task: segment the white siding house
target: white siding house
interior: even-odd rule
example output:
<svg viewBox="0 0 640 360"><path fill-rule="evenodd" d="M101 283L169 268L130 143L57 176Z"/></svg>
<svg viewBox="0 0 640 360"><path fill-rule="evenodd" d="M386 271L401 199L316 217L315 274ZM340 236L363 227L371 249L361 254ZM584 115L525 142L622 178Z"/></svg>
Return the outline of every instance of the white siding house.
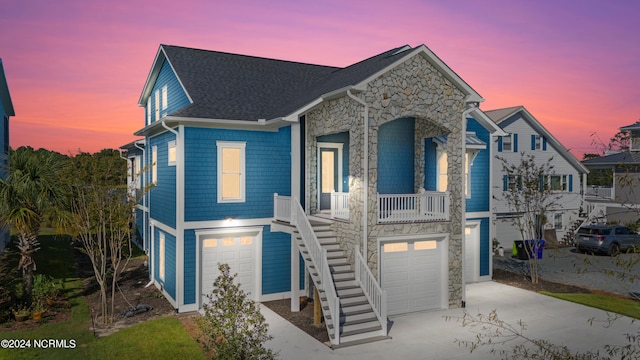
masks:
<svg viewBox="0 0 640 360"><path fill-rule="evenodd" d="M543 230L555 230L556 238L560 239L573 231L573 227L579 217L583 199L581 187L588 170L548 131L541 124L533 115L522 106L508 108L486 111L486 115L499 125L508 135L500 138L493 144L496 156L494 160L492 183L493 195L494 217L496 228L496 238L507 251L511 248L515 240L523 240L518 230L512 223L513 218L520 215L512 211L503 199L502 194L508 184L499 158L505 159L509 164L516 164L520 162L524 153L533 155L536 163L543 164L549 161L553 168L548 185L555 189L560 197L557 206L546 214L546 222Z"/></svg>

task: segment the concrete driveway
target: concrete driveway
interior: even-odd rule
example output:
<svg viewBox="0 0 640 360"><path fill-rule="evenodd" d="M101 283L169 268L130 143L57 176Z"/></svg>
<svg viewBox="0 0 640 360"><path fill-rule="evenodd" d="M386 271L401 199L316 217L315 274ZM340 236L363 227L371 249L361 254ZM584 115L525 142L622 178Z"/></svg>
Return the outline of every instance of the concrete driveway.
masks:
<svg viewBox="0 0 640 360"><path fill-rule="evenodd" d="M409 315L389 317L393 323L389 335L393 338L388 340L333 350L303 332L267 308L262 306L262 311L270 327L270 333L275 337L267 346L279 351L282 359L441 359L494 359L500 356L490 354L490 348L480 348L472 353L455 343L455 339L473 341L476 335L476 330L464 326L454 320L447 321L445 317L461 317L465 310L474 315L479 313L486 314L495 309L502 320L515 326L521 319L526 325L525 335L531 338L546 339L566 346L574 351L597 350L606 345L625 345L625 334L638 334L638 324L632 324L629 318L621 318L614 322L612 326L605 328L607 317L605 312L494 282L485 282L467 285L467 308L414 313ZM503 346L507 349L515 342L511 342ZM591 326L587 320L596 319Z"/></svg>

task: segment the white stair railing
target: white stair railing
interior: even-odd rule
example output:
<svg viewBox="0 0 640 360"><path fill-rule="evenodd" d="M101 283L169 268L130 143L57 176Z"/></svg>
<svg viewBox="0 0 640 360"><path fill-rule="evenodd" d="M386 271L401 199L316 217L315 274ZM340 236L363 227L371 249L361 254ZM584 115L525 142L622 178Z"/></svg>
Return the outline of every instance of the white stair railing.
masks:
<svg viewBox="0 0 640 360"><path fill-rule="evenodd" d="M417 194L377 194L378 203L377 212L377 223L381 224L386 223L400 223L420 221L449 221L449 209L450 197L448 192L440 192L427 191Z"/></svg>
<svg viewBox="0 0 640 360"><path fill-rule="evenodd" d="M331 217L334 219L338 219L349 220L349 193L341 192L335 192L331 191Z"/></svg>
<svg viewBox="0 0 640 360"><path fill-rule="evenodd" d="M382 336L387 336L387 294L385 290L382 290L368 266L366 261L360 252L360 249L358 245L355 254L355 274L356 280L360 285L365 295L372 307L382 327Z"/></svg>
<svg viewBox="0 0 640 360"><path fill-rule="evenodd" d="M291 211L292 207L291 202L291 196L281 196L274 192L274 218L276 221L291 222Z"/></svg>
<svg viewBox="0 0 640 360"><path fill-rule="evenodd" d="M309 222L303 209L296 198L291 200L291 224L297 227L299 233L311 259L312 264L316 267L320 278L320 283L316 284L318 290L324 292L327 299L330 314L333 325L334 337L330 340L334 344L339 344L340 338L340 300L336 292L335 287L327 259L327 251L322 248ZM328 324L326 313L323 311L325 318L325 323ZM327 326L327 329L331 339L331 334Z"/></svg>

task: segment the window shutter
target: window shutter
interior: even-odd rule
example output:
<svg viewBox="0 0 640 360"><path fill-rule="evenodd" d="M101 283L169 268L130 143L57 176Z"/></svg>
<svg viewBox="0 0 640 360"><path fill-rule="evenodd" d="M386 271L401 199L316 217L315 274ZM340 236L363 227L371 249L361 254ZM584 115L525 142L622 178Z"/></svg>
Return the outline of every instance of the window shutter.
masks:
<svg viewBox="0 0 640 360"><path fill-rule="evenodd" d="M502 152L503 148L502 150L502 142L503 140L501 136L499 137L498 138L498 152Z"/></svg>
<svg viewBox="0 0 640 360"><path fill-rule="evenodd" d="M572 192L572 179L573 177L571 173L568 177L568 183L569 181L568 187L568 191L571 192Z"/></svg>
<svg viewBox="0 0 640 360"><path fill-rule="evenodd" d="M503 189L504 191L508 190L508 177L509 176L505 175L503 177Z"/></svg>
<svg viewBox="0 0 640 360"><path fill-rule="evenodd" d="M512 136L512 142L513 150L514 152L518 152L518 134L515 134L515 132Z"/></svg>
<svg viewBox="0 0 640 360"><path fill-rule="evenodd" d="M535 150L535 145L536 135L531 135L531 150Z"/></svg>
<svg viewBox="0 0 640 360"><path fill-rule="evenodd" d="M546 151L547 145L546 137L543 137L542 140L542 150L545 151Z"/></svg>
<svg viewBox="0 0 640 360"><path fill-rule="evenodd" d="M544 180L545 182L545 176L543 175L541 175L540 178L539 190L542 191L546 188L545 187Z"/></svg>

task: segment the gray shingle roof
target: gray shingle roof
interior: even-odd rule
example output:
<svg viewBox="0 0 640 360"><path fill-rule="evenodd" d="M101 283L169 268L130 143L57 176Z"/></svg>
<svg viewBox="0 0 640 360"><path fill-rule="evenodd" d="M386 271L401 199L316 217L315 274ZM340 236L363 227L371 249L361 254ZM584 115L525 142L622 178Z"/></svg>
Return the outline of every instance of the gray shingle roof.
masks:
<svg viewBox="0 0 640 360"><path fill-rule="evenodd" d="M161 45L167 58L194 103L169 115L179 117L243 120L271 119L286 116L323 95L334 90L359 83L388 66L406 54L403 47L390 50L345 68L316 65L189 48L167 45Z"/></svg>
<svg viewBox="0 0 640 360"><path fill-rule="evenodd" d="M640 164L640 153L626 151L608 155L603 156L596 158L584 160L581 163L589 168L595 168L603 166L612 167L610 166L625 164Z"/></svg>
<svg viewBox="0 0 640 360"><path fill-rule="evenodd" d="M496 123L498 124L508 118L513 114L525 108L522 106L515 106L513 107L483 111L487 116Z"/></svg>

